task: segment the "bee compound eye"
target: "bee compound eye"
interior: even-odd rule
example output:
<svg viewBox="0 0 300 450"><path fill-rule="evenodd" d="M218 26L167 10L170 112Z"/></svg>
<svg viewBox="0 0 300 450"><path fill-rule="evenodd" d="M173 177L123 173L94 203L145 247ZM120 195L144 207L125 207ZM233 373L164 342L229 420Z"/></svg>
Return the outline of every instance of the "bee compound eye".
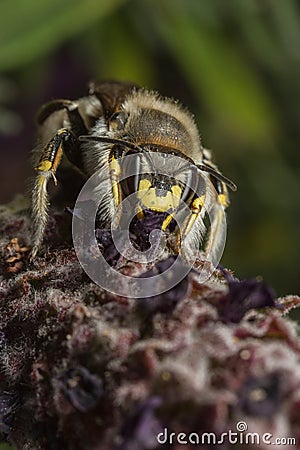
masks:
<svg viewBox="0 0 300 450"><path fill-rule="evenodd" d="M113 114L110 119L110 126L111 130L120 130L124 129L128 118L128 114L124 111L120 111Z"/></svg>
<svg viewBox="0 0 300 450"><path fill-rule="evenodd" d="M138 186L140 178L141 156L140 154L132 153L129 152L126 157L122 161L122 166L123 180L121 181L121 185L123 190L123 194L126 196L138 191Z"/></svg>

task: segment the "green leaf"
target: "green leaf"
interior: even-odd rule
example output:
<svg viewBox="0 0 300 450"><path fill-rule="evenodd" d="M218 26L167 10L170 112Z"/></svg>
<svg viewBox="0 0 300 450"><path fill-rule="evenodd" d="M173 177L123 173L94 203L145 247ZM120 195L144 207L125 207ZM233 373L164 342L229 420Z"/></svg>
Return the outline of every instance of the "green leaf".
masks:
<svg viewBox="0 0 300 450"><path fill-rule="evenodd" d="M258 143L271 142L276 132L276 120L275 109L265 87L262 83L254 70L240 52L238 45L226 39L226 35L206 26L205 22L201 24L201 17L194 14L188 3L180 1L173 2L171 9L169 0L164 0L156 4L157 8L153 9L153 3L149 2L149 13L152 13L152 19L164 41L183 70L197 95L200 103L204 103L209 111L213 114L218 126L224 129L239 140Z"/></svg>
<svg viewBox="0 0 300 450"><path fill-rule="evenodd" d="M10 70L29 62L35 58L48 52L67 39L71 38L84 30L102 18L111 13L122 4L126 0L87 0L83 1L79 0L66 0L63 2L59 0L43 0L41 3L34 0L16 0L14 1L4 0L1 5L0 24L0 70Z"/></svg>

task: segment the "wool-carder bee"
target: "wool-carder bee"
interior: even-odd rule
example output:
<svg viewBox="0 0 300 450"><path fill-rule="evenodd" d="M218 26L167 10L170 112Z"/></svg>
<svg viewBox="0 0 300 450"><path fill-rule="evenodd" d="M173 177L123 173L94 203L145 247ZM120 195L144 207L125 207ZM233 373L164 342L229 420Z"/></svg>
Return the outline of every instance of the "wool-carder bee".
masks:
<svg viewBox="0 0 300 450"><path fill-rule="evenodd" d="M202 147L198 130L192 115L175 100L161 97L158 93L141 88L129 82L106 81L101 83L90 83L88 95L75 101L60 99L49 102L40 109L37 118L39 129L39 142L34 154L36 175L32 196L32 205L34 229L33 244L31 258L35 257L41 245L47 221L49 201L47 191L48 182L52 178L56 184L56 172L66 163L75 169L74 174L79 170L87 179L98 170L103 170L103 175L100 181L102 192L106 192L105 198L99 206L98 213L102 223L110 226L117 210L127 196L136 193L135 213L138 221L142 222L150 214L161 218L160 229L176 238L177 245L175 253L179 254L184 243L191 247L203 246L203 253L207 254L218 248L221 234L221 213L229 204L227 186L236 191L236 185L222 175L218 169L212 162L210 152ZM161 174L155 162L155 154L167 157L178 156L183 163L170 168L170 173ZM120 161L128 154L136 156L136 174L128 180L119 181L126 168ZM189 207L189 211L179 228L174 219L183 201ZM192 179L195 186L201 181L204 187L199 196L187 181ZM213 211L210 226L204 225L205 212L207 208ZM140 173L139 168L142 164L147 169ZM204 240L204 229L207 235Z"/></svg>

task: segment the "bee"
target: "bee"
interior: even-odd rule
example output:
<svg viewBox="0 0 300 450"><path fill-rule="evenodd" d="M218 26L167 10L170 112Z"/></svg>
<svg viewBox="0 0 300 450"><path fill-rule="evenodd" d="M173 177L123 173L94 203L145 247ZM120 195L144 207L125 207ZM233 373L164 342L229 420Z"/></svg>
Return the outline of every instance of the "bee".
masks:
<svg viewBox="0 0 300 450"><path fill-rule="evenodd" d="M198 129L191 113L173 99L163 97L156 92L142 88L130 82L106 81L99 83L90 83L87 95L75 101L64 99L54 100L42 106L37 116L39 141L34 151L34 166L36 173L32 194L32 211L34 230L31 258L35 258L41 246L47 222L49 203L48 184L51 179L57 184L56 173L66 164L74 169L74 177L78 172L87 179L100 169L101 178L99 190L106 194L98 209L98 216L103 224L110 225L123 200L131 194L136 193L135 213L138 221L142 222L153 216L162 219L157 222L162 230L176 237L177 246L175 252L179 254L181 250L180 242L186 243L191 247L201 245L206 227L204 223L205 204L214 212L203 249L205 255L218 248L222 236L220 214L229 204L228 187L236 191L236 185L223 175L212 162L210 152L202 147ZM161 174L154 155L163 156L166 160L176 156L183 162L181 166L171 167L169 172ZM125 155L136 155L136 174L124 180L120 178L128 168L120 162ZM173 221L182 201L188 206L189 211L179 228ZM197 194L186 181L192 179L196 185L201 181L205 185L202 194ZM145 169L140 173L139 168L143 165Z"/></svg>

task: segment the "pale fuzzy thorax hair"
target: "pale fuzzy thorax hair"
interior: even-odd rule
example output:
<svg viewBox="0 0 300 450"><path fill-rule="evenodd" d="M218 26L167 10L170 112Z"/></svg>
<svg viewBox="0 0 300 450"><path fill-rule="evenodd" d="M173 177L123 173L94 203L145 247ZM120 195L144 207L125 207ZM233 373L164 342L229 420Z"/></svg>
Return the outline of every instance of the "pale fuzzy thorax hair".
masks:
<svg viewBox="0 0 300 450"><path fill-rule="evenodd" d="M187 156L191 157L196 163L200 163L202 159L200 136L198 129L195 123L193 115L176 100L160 96L157 92L141 89L131 94L130 94L120 108L126 112L130 112L130 116L138 118L142 111L148 109L157 110L174 117L177 121L181 123L188 133L192 143L191 148L188 149L189 153Z"/></svg>
<svg viewBox="0 0 300 450"><path fill-rule="evenodd" d="M99 205L99 213L104 221L109 225L115 211L115 207L109 170L109 156L112 146L111 144L96 142L82 142L82 150L84 154L85 170L88 176L92 176L95 172L99 171L99 177L98 175L99 182L94 190L95 199ZM92 136L108 136L108 127L103 117L100 117L92 129L89 134Z"/></svg>

